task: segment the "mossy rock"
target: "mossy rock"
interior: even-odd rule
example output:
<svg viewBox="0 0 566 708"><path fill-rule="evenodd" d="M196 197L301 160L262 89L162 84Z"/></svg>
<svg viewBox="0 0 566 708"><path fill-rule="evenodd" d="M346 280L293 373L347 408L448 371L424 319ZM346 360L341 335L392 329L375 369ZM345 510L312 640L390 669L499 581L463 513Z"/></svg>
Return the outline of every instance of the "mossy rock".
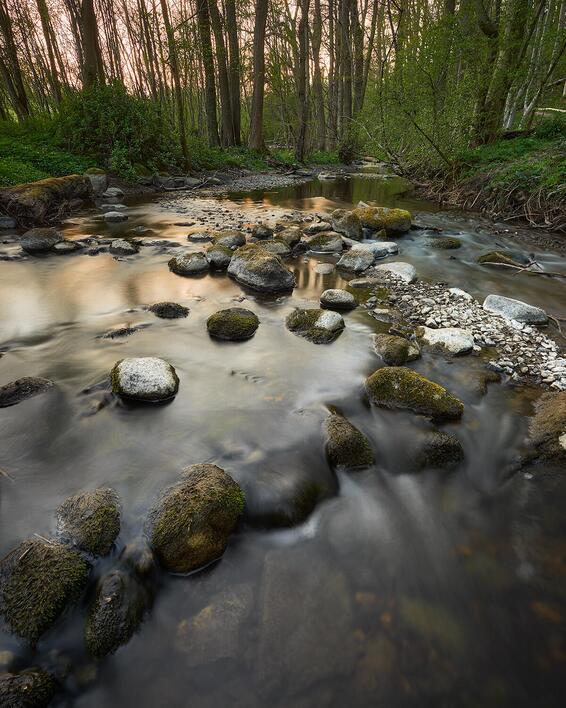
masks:
<svg viewBox="0 0 566 708"><path fill-rule="evenodd" d="M8 383L0 387L0 408L12 406L22 402L32 397L53 389L55 385L53 381L38 377L23 377L14 381Z"/></svg>
<svg viewBox="0 0 566 708"><path fill-rule="evenodd" d="M271 253L273 253L281 257L286 257L290 255L291 249L288 244L284 241L278 238L274 238L274 239L266 241L262 244L262 248Z"/></svg>
<svg viewBox="0 0 566 708"><path fill-rule="evenodd" d="M375 352L382 358L383 362L389 366L401 366L420 357L420 352L417 344L408 340L403 337L382 333L373 335L373 344Z"/></svg>
<svg viewBox="0 0 566 708"><path fill-rule="evenodd" d="M522 267L522 264L512 258L512 257L501 251L493 251L482 255L478 257L477 262L480 264L501 264Z"/></svg>
<svg viewBox="0 0 566 708"><path fill-rule="evenodd" d="M452 434L441 431L432 431L425 436L420 445L416 457L416 466L419 470L427 468L449 469L458 465L464 458L464 451L461 443L457 437Z"/></svg>
<svg viewBox="0 0 566 708"><path fill-rule="evenodd" d="M566 391L561 392L547 392L542 395L535 405L535 414L530 421L528 446L529 445L528 457L552 465L566 466Z"/></svg>
<svg viewBox="0 0 566 708"><path fill-rule="evenodd" d="M247 309L235 307L219 311L210 316L207 321L207 328L209 333L212 337L224 340L237 341L249 339L254 335L259 325L259 319L253 312Z"/></svg>
<svg viewBox="0 0 566 708"><path fill-rule="evenodd" d="M164 319L169 319L184 318L189 315L190 309L175 302L160 302L152 305L147 309L157 316Z"/></svg>
<svg viewBox="0 0 566 708"><path fill-rule="evenodd" d="M341 415L333 413L324 421L323 428L326 439L326 454L331 466L343 468L349 470L371 466L376 460L370 443L366 436Z"/></svg>
<svg viewBox="0 0 566 708"><path fill-rule="evenodd" d="M95 167L89 167L85 172L86 175L105 175L106 171L103 169Z"/></svg>
<svg viewBox="0 0 566 708"><path fill-rule="evenodd" d="M344 320L338 313L330 310L318 309L307 309L297 308L286 317L286 327L292 332L309 340L316 344L325 344L330 343L336 339L344 329Z"/></svg>
<svg viewBox="0 0 566 708"><path fill-rule="evenodd" d="M168 266L170 271L178 275L187 277L202 274L209 270L209 263L204 253L195 252L181 255L175 256L168 261Z"/></svg>
<svg viewBox="0 0 566 708"><path fill-rule="evenodd" d="M213 243L208 246L206 250L206 256L211 268L218 270L227 270L234 253L232 249L219 243Z"/></svg>
<svg viewBox="0 0 566 708"><path fill-rule="evenodd" d="M252 231L252 237L260 240L264 240L272 238L274 234L274 230L270 227L264 224L257 224Z"/></svg>
<svg viewBox="0 0 566 708"><path fill-rule="evenodd" d="M79 553L60 543L34 538L23 542L0 561L0 612L11 631L33 643L52 625L70 603L78 597L86 585L90 569L90 565Z"/></svg>
<svg viewBox="0 0 566 708"><path fill-rule="evenodd" d="M387 236L399 235L408 232L411 227L411 214L406 210L397 208L375 207L357 207L352 213L356 215L363 227L375 231L385 230Z"/></svg>
<svg viewBox="0 0 566 708"><path fill-rule="evenodd" d="M276 236L277 240L285 242L290 249L297 244L301 240L302 234L301 229L297 226L289 226L280 231L277 232Z"/></svg>
<svg viewBox="0 0 566 708"><path fill-rule="evenodd" d="M4 708L46 708L51 702L57 690L57 683L53 676L41 668L33 667L17 673L8 673L0 674L0 705Z"/></svg>
<svg viewBox="0 0 566 708"><path fill-rule="evenodd" d="M458 239L454 237L439 237L430 239L425 243L430 247L435 249L444 250L453 250L458 249L462 246L462 242Z"/></svg>
<svg viewBox="0 0 566 708"><path fill-rule="evenodd" d="M129 641L141 623L144 614L150 603L150 596L138 580L129 576L125 571L115 570L101 578L97 585L94 601L89 610L85 626L85 642L87 650L92 657L99 659L113 653L121 646Z"/></svg>
<svg viewBox="0 0 566 708"><path fill-rule="evenodd" d="M332 211L331 218L332 229L336 232L354 240L361 241L363 237L363 230L362 223L358 215L353 211L347 211L340 209Z"/></svg>
<svg viewBox="0 0 566 708"><path fill-rule="evenodd" d="M246 243L246 237L242 232L235 230L224 230L215 233L213 241L214 245L224 246L232 250L244 246Z"/></svg>
<svg viewBox="0 0 566 708"><path fill-rule="evenodd" d="M295 286L295 275L285 267L280 257L267 251L258 244L246 244L236 250L232 258L227 272L239 282L255 290L262 292L282 292L292 290Z"/></svg>
<svg viewBox="0 0 566 708"><path fill-rule="evenodd" d="M464 408L463 403L440 385L427 379L419 374L409 369L401 367L389 367L380 369L366 379L365 386L370 400L377 405L393 409L405 409L438 420L458 419L462 416Z"/></svg>
<svg viewBox="0 0 566 708"><path fill-rule="evenodd" d="M341 235L332 231L328 231L311 236L307 236L305 240L308 247L312 252L327 253L342 252L343 248L343 241Z"/></svg>
<svg viewBox="0 0 566 708"><path fill-rule="evenodd" d="M100 488L71 496L66 499L57 511L57 521L58 531L63 541L69 542L81 550L94 555L107 555L110 551L115 540L120 530L120 505L118 496L115 491L109 488Z"/></svg>
<svg viewBox="0 0 566 708"><path fill-rule="evenodd" d="M202 567L221 557L244 507L244 495L238 484L222 469L213 464L197 464L190 467L184 472L182 480L167 490L149 514L147 526L148 540L158 559L165 568L173 572L186 573Z"/></svg>

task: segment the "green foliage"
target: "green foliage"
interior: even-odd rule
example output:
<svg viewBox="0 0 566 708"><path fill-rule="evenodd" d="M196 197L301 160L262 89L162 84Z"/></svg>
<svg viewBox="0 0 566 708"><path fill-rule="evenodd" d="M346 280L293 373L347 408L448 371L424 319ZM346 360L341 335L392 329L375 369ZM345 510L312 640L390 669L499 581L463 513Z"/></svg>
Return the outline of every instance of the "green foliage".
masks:
<svg viewBox="0 0 566 708"><path fill-rule="evenodd" d="M551 140L561 138L566 138L566 115L560 114L547 118L546 118L539 123L535 130L535 135L539 138L545 140Z"/></svg>
<svg viewBox="0 0 566 708"><path fill-rule="evenodd" d="M340 162L337 152L329 151L316 151L307 157L307 163L315 165L320 165L339 164Z"/></svg>
<svg viewBox="0 0 566 708"><path fill-rule="evenodd" d="M362 147L362 141L356 130L350 129L342 139L338 147L338 158L341 163L350 164L360 155Z"/></svg>

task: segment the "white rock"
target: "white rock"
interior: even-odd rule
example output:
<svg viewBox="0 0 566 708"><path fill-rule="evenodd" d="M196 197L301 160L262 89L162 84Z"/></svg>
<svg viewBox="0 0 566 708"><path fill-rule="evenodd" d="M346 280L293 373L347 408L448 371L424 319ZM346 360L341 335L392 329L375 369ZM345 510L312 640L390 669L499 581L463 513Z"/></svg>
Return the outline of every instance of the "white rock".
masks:
<svg viewBox="0 0 566 708"><path fill-rule="evenodd" d="M329 310L318 317L314 325L314 327L327 330L327 331L334 332L344 328L345 325L342 317L339 313Z"/></svg>
<svg viewBox="0 0 566 708"><path fill-rule="evenodd" d="M435 329L431 329L427 327L421 327L418 331L418 336L421 342L432 347L441 349L453 355L459 355L471 352L474 346L474 339L471 333L466 330L459 328L450 327Z"/></svg>
<svg viewBox="0 0 566 708"><path fill-rule="evenodd" d="M375 259L379 259L394 254L398 253L398 246L395 242L379 241L373 241L375 242L363 243L357 243L352 247L352 251L357 251L366 250L372 253Z"/></svg>
<svg viewBox="0 0 566 708"><path fill-rule="evenodd" d="M537 324L546 324L548 321L548 317L545 311L540 308L530 305L521 301L499 295L491 294L486 297L483 306L485 311L500 315L508 319L515 320L519 322Z"/></svg>
<svg viewBox="0 0 566 708"><path fill-rule="evenodd" d="M392 275L407 283L411 283L415 281L417 277L415 268L411 264L403 262L393 262L381 264L375 267L375 270L385 275Z"/></svg>
<svg viewBox="0 0 566 708"><path fill-rule="evenodd" d="M467 292L466 291L456 287L452 288L448 288L450 293L467 301L472 301L473 297Z"/></svg>
<svg viewBox="0 0 566 708"><path fill-rule="evenodd" d="M320 304L324 307L332 309L352 309L356 307L356 301L353 295L347 291L342 289L327 289L321 295L320 300Z"/></svg>
<svg viewBox="0 0 566 708"><path fill-rule="evenodd" d="M113 392L125 397L142 401L163 401L174 397L178 391L179 383L178 377L173 366L162 359L150 357L128 358L115 363L111 375Z"/></svg>

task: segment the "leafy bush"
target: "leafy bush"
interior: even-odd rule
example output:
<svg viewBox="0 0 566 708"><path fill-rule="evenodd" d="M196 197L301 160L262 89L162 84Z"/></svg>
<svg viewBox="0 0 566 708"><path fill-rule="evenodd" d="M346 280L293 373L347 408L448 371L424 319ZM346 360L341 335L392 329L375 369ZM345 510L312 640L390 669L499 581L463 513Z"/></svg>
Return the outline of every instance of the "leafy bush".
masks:
<svg viewBox="0 0 566 708"><path fill-rule="evenodd" d="M566 138L566 115L560 114L547 118L543 119L538 125L535 130L536 137L545 140L551 140L561 138Z"/></svg>
<svg viewBox="0 0 566 708"><path fill-rule="evenodd" d="M360 154L362 143L359 137L352 128L342 139L338 147L338 157L340 162L346 164L352 163Z"/></svg>

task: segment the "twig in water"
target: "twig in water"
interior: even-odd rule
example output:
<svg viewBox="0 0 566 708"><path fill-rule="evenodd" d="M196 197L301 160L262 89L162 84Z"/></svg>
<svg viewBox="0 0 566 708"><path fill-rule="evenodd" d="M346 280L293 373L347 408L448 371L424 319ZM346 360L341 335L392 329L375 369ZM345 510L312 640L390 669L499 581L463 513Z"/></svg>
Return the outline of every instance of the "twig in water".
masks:
<svg viewBox="0 0 566 708"><path fill-rule="evenodd" d="M1 468L0 469L0 475L7 478L8 479L12 482L15 482L15 480L8 472Z"/></svg>

